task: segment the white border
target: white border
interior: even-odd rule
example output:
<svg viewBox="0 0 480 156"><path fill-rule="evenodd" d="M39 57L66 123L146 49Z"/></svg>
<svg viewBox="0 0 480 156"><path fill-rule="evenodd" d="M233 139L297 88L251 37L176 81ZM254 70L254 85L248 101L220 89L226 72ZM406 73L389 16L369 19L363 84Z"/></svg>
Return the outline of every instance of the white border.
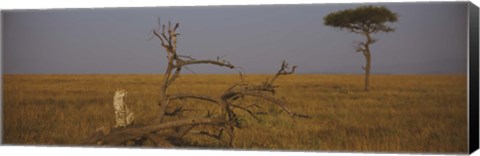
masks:
<svg viewBox="0 0 480 156"><path fill-rule="evenodd" d="M138 0L134 1L128 0L79 0L57 1L50 2L34 0L2 0L0 3L0 10L21 9L42 9L65 8L84 8L137 7L164 6L197 6L220 5L245 5L274 4L307 4L318 3L322 4L329 3L359 3L382 2L427 2L430 0L260 0L203 0L201 1L187 0L161 1L157 0ZM142 149L92 148L68 147L22 146L10 146L0 146L0 153L11 155L64 155L66 154L75 156L76 155L83 156L92 154L97 155L179 155L205 155L214 156L219 155L223 156L228 155L248 155L250 156L271 154L278 155L300 155L304 156L311 155L393 155L421 155L419 154L383 154L361 153L340 153L318 152L280 152L276 151L272 152L256 151L236 151L214 150L171 150L149 149ZM480 7L480 0L472 0L473 3ZM473 155L480 155L480 151L476 151ZM434 0L435 2L442 1L453 1L451 0ZM453 0L456 1L467 1L465 0ZM0 54L0 64L2 59ZM0 39L0 48L1 46L1 37ZM0 31L1 29L1 21L0 23ZM429 154L421 154L424 155L431 155ZM2 98L0 94L0 100ZM1 106L0 109L1 114Z"/></svg>

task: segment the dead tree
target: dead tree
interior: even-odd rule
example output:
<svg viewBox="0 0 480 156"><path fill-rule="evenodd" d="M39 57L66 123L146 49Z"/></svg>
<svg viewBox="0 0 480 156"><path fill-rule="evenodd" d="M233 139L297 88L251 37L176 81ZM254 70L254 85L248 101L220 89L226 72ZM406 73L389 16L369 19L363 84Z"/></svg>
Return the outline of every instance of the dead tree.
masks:
<svg viewBox="0 0 480 156"><path fill-rule="evenodd" d="M209 64L232 69L237 68L226 60L222 60L218 57L214 60L198 60L189 56L182 56L177 53L177 43L179 23L172 25L169 21L168 25L161 25L159 21L157 28L152 31L154 37L158 38L162 47L166 49L168 64L160 88L159 94L158 115L151 123L141 124L135 124L125 127L121 127L98 131L87 139L85 144L90 145L103 145L118 146L131 144L141 146L145 141L149 140L159 147L168 147L175 146L175 142L183 139L187 134L203 135L208 136L219 141L229 147L233 147L234 135L234 130L242 128L239 118L242 114L247 114L257 120L261 119L257 116L260 114L261 104L252 104L248 105L242 101L246 98L259 98L276 105L289 115L295 122L294 117L299 117L308 118L309 116L292 112L286 107L287 101L283 98L278 98L274 96L276 87L275 80L281 76L288 75L294 73L296 66L290 67L284 60L277 73L270 78L259 84L251 83L244 80L240 71L240 81L232 85L220 95L215 97L211 96L189 93L181 93L169 94L168 89L175 81L179 76L181 72L186 66L200 64ZM175 101L182 102L181 99L188 100L200 100L213 105L219 111L211 110L207 110L202 116L188 117L181 116L182 112L189 110L175 104ZM171 120L166 120L166 117L176 117Z"/></svg>

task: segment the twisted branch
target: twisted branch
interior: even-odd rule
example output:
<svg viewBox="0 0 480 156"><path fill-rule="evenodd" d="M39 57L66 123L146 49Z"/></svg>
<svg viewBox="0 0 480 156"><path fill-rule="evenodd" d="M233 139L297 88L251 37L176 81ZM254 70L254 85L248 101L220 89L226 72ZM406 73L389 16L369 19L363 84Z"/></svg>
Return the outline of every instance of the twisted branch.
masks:
<svg viewBox="0 0 480 156"><path fill-rule="evenodd" d="M160 86L159 103L159 113L154 122L146 125L136 124L123 128L115 128L107 133L100 131L94 134L87 140L86 144L115 145L121 145L133 140L140 143L148 139L154 142L157 146L168 147L174 146L170 140L181 139L188 134L199 134L209 136L233 147L234 135L235 128L240 128L240 117L236 113L237 110L246 112L256 120L261 121L257 115L262 113L254 111L262 108L256 104L244 106L233 102L240 101L245 97L259 98L273 103L278 106L290 116L295 122L294 117L310 117L305 115L292 112L286 107L286 103L284 99L280 99L273 96L277 87L274 84L276 79L283 75L288 75L295 72L296 66L290 67L286 61L283 61L281 67L274 76L259 84L248 83L244 80L242 72L239 72L241 81L232 85L218 97L188 93L167 94L167 90L179 76L183 68L189 69L185 66L200 64L209 64L232 69L236 68L241 69L233 65L228 61L224 60L219 57L215 60L198 60L192 57L177 54L177 38L180 34L176 32L179 27L179 23L176 23L173 27L171 21L166 25L161 25L160 31L160 19L158 19L158 27L152 31L155 37L159 39L162 47L166 49L168 62L164 77ZM181 100L181 99L206 101L215 105L220 112L207 110L207 117L196 117L187 119L183 119L183 112L192 109L185 109L177 105L173 111L167 112L167 106L176 104L169 101ZM215 134L210 133L206 131L192 132L192 129L204 128L209 125L215 129L220 128L219 132ZM179 117L172 121L164 121L165 116ZM228 136L226 142L223 133ZM173 132L165 130L175 130Z"/></svg>

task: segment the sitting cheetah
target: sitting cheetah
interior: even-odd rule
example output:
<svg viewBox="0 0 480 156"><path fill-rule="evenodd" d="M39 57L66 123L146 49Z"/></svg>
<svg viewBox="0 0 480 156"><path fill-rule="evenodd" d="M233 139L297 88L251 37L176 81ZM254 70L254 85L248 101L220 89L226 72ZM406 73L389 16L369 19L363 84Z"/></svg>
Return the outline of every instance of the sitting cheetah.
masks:
<svg viewBox="0 0 480 156"><path fill-rule="evenodd" d="M133 123L134 119L134 113L129 110L127 106L125 100L126 95L127 97L127 91L124 89L117 89L116 91L113 100L115 101L113 102L115 113L115 119L116 123L115 128L118 127L125 127Z"/></svg>

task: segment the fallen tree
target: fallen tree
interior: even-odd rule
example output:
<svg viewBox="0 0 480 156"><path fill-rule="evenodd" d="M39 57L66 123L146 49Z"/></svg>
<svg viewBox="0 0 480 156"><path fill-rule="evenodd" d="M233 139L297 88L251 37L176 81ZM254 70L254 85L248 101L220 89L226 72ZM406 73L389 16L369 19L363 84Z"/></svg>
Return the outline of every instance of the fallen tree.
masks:
<svg viewBox="0 0 480 156"><path fill-rule="evenodd" d="M103 128L98 130L85 141L85 145L98 145L121 146L129 145L140 146L147 141L153 142L157 147L167 147L182 146L177 143L185 138L184 137L189 134L203 135L219 141L228 147L234 147L234 130L243 128L239 116L247 114L260 122L260 115L261 104L247 104L242 101L247 98L257 98L274 104L289 115L295 121L296 117L309 118L309 116L293 112L288 109L286 100L283 98L278 98L274 96L276 87L275 82L280 76L288 75L295 72L296 66L290 67L286 61L283 61L278 71L270 78L258 84L245 81L242 72L239 72L240 80L232 85L218 96L211 96L186 92L171 94L167 92L169 88L179 76L183 68L188 70L187 66L199 64L208 64L233 69L238 68L227 61L219 58L212 60L199 60L189 56L182 56L177 53L177 42L179 23L172 25L169 21L168 25L161 25L159 21L157 28L151 31L155 37L159 39L161 46L167 51L167 67L160 88L158 108L158 115L151 123L143 124L138 123L124 126L125 127ZM215 109L221 111L209 110L205 111L202 116L185 117L182 113L189 110L173 102L182 100L200 100L211 104ZM167 121L166 117L174 117Z"/></svg>

